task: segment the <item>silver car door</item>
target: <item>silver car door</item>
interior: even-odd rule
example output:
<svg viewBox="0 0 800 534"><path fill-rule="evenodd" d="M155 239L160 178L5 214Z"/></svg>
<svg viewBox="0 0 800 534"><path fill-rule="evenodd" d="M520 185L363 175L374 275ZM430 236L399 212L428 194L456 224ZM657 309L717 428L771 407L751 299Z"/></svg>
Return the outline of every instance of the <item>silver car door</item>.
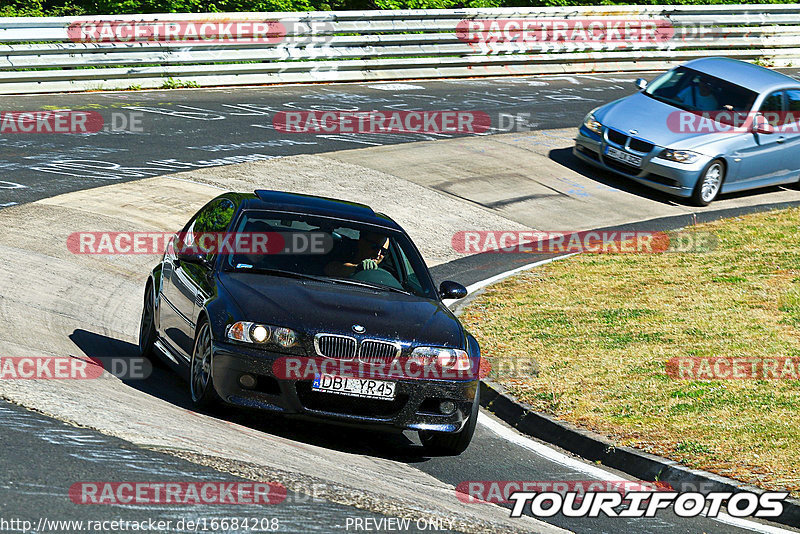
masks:
<svg viewBox="0 0 800 534"><path fill-rule="evenodd" d="M735 172L730 172L726 181L726 191L730 191L764 184L755 182L766 182L777 181L784 177L786 170L783 165L782 156L785 138L782 139L778 133L765 133L747 132L737 136L731 147L731 155L735 168ZM783 92L779 91L768 95L758 109L773 126L777 125L783 112Z"/></svg>
<svg viewBox="0 0 800 534"><path fill-rule="evenodd" d="M787 170L787 181L792 182L797 182L800 178L800 88L796 89L790 89L786 91L786 108L787 112L782 131L778 134L784 136L782 152L782 157L784 165Z"/></svg>

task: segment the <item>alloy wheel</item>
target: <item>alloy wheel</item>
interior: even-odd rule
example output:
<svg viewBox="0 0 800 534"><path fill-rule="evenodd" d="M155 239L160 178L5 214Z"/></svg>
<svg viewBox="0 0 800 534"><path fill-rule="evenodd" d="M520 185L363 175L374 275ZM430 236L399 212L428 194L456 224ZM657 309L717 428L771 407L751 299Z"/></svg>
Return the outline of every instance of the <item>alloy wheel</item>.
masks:
<svg viewBox="0 0 800 534"><path fill-rule="evenodd" d="M149 295L145 300L142 315L139 333L139 346L141 354L147 354L150 349L149 345L153 343L152 334L154 327L154 305L152 295Z"/></svg>
<svg viewBox="0 0 800 534"><path fill-rule="evenodd" d="M720 187L722 179L722 165L717 162L710 166L703 175L703 179L701 187L701 199L705 202L711 202L716 196Z"/></svg>
<svg viewBox="0 0 800 534"><path fill-rule="evenodd" d="M193 401L199 402L203 399L211 377L211 369L212 357L210 331L207 323L202 325L197 337L191 363L191 393Z"/></svg>

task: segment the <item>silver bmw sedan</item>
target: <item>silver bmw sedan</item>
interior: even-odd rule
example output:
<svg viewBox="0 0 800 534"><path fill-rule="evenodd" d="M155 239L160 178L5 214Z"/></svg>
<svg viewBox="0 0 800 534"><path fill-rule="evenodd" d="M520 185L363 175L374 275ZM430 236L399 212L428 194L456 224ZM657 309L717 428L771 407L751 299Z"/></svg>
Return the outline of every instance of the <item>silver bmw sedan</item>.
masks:
<svg viewBox="0 0 800 534"><path fill-rule="evenodd" d="M690 198L696 205L709 205L719 194L782 184L800 183L800 81L761 66L726 58L704 58L692 61L668 71L649 83L642 79L637 80L638 93L596 108L586 116L579 130L573 152L581 161L609 170L647 186L681 197Z"/></svg>

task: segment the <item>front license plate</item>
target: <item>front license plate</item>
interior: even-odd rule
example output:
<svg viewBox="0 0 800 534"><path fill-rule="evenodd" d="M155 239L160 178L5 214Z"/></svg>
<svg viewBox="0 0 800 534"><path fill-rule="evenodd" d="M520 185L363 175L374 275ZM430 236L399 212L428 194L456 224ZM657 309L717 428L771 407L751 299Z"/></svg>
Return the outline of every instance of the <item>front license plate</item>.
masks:
<svg viewBox="0 0 800 534"><path fill-rule="evenodd" d="M348 378L332 375L321 375L316 377L312 383L312 389L317 391L366 398L372 398L389 400L393 400L395 396L396 383L392 382L372 379Z"/></svg>
<svg viewBox="0 0 800 534"><path fill-rule="evenodd" d="M624 151L608 146L606 149L606 155L610 157L637 167L641 167L642 163L642 158Z"/></svg>

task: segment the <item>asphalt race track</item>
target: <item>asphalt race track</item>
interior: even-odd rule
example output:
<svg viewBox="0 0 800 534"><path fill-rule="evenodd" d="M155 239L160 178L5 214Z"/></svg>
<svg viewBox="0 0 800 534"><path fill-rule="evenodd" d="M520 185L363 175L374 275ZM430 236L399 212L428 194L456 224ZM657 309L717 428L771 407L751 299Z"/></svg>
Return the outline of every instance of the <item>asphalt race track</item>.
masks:
<svg viewBox="0 0 800 534"><path fill-rule="evenodd" d="M120 505L98 506L80 505L60 497L66 495L76 479L125 481L146 479L150 481L197 480L223 480L230 482L246 480L166 454L135 447L124 441L82 428L78 428L4 402L0 407L4 431L0 437L0 445L4 452L0 460L0 466L8 479L0 486L1 512L6 521L12 518L33 523L37 527L48 525L55 531L58 521L71 526L64 530L80 530L74 522L117 520L145 522L171 521L172 531L191 530L178 528L179 521L195 518L220 519L231 516L232 510L212 505L193 506L189 514L182 508L164 506L160 511ZM279 506L244 505L236 509L236 517L245 517L276 519L282 531L326 532L329 528L345 529L347 518L376 518L375 514L352 507L339 505L301 493L290 492L285 502ZM32 450L37 458L35 469L31 465ZM37 532L48 532L49 528L37 528ZM320 516L327 518L325 523L317 521Z"/></svg>
<svg viewBox="0 0 800 534"><path fill-rule="evenodd" d="M779 188L727 197L701 210L581 167L568 159L571 131L592 107L633 92L633 76L626 74L191 90L16 96L0 100L1 110L83 109L99 111L110 128L91 135L3 135L0 150L0 222L6 230L0 238L0 314L6 324L0 336L0 355L60 354L135 358L141 286L154 257L99 258L73 255L64 250L65 235L78 230L172 230L222 188L243 190L264 186L365 201L397 218L419 245L437 279L452 278L468 285L542 258L530 255L459 255L450 249L450 236L462 229L516 229L580 230L611 226L659 230L686 225L693 213L701 220L800 202L800 192ZM355 519L412 518L410 531L432 531L433 519L442 531L505 532L674 533L787 532L786 527L732 519L680 518L666 512L653 519L511 519L502 507L459 503L452 488L464 481L499 480L560 481L626 480L631 477L595 465L525 437L484 412L470 448L458 458L423 457L416 435L378 435L227 410L213 415L192 413L186 383L158 368L145 380L98 379L97 384L0 383L0 397L15 402L0 404L2 460L7 479L0 484L0 517L31 520L55 519L278 517L282 532L356 532ZM290 489L287 501L270 507L224 506L149 507L74 505L66 492L77 481L232 480L278 481ZM486 112L494 128L480 136L413 134L289 134L276 131L271 121L275 112L290 110L462 110ZM45 326L37 336L28 335L33 324ZM141 125L121 127L122 116Z"/></svg>
<svg viewBox="0 0 800 534"><path fill-rule="evenodd" d="M634 76L622 75L599 77L581 76L429 81L394 83L278 86L228 89L120 92L2 97L0 111L31 111L61 109L96 111L104 117L104 130L90 135L7 135L0 149L0 168L7 183L0 182L0 206L13 202L21 203L77 189L106 184L114 180L126 180L159 175L213 165L300 154L316 153L370 146L448 138L450 134L305 134L276 132L272 122L275 112L297 110L446 110L481 111L490 115L493 128L508 132L512 121L498 117L500 113L523 116L513 127L515 131L556 128L579 123L587 111L604 102L630 93Z"/></svg>

